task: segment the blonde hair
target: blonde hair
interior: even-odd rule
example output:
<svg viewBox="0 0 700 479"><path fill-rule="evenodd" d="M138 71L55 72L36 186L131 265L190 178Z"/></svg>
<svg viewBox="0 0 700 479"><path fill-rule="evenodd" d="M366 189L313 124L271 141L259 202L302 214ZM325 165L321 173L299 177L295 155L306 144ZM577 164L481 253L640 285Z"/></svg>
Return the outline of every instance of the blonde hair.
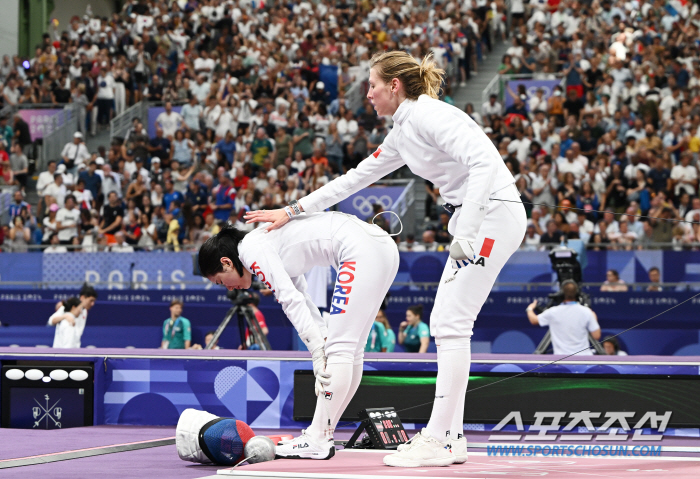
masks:
<svg viewBox="0 0 700 479"><path fill-rule="evenodd" d="M406 97L413 100L417 99L422 93L434 98L438 98L445 71L437 66L432 57L432 53L425 56L420 64L410 55L402 51L389 51L375 54L370 61L370 68L376 68L377 75L386 83L390 83L392 79L396 78L400 80L403 86Z"/></svg>

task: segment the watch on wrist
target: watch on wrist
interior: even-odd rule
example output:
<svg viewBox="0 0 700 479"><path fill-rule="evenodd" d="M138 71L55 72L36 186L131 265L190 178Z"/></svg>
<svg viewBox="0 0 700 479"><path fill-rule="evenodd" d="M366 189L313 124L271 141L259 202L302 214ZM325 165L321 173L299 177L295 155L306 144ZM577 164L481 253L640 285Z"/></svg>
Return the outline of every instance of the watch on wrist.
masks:
<svg viewBox="0 0 700 479"><path fill-rule="evenodd" d="M289 206L293 211L295 215L300 215L301 213L301 209L299 205L297 200L292 200L289 204Z"/></svg>

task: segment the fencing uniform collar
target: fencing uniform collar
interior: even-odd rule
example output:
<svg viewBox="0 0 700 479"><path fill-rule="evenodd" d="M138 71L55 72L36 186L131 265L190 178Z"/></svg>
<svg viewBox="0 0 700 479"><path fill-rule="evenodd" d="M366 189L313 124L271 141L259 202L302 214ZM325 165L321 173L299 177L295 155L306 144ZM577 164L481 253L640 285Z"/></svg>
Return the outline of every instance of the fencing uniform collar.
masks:
<svg viewBox="0 0 700 479"><path fill-rule="evenodd" d="M412 109L416 102L415 100L406 99L401 103L396 111L392 117L395 124L401 125L409 116Z"/></svg>

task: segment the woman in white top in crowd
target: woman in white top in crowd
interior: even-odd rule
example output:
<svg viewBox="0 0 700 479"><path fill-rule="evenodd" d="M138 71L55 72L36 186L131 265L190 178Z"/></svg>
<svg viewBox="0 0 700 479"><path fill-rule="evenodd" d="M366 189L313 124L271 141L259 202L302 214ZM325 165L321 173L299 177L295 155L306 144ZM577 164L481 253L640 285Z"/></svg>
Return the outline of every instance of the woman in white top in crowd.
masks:
<svg viewBox="0 0 700 479"><path fill-rule="evenodd" d="M427 56L420 64L405 52L391 51L376 55L371 59L368 96L379 116L392 115L394 126L378 149L353 169L298 201L298 209L309 213L324 210L404 165L439 188L447 208L455 210L447 227L454 239L450 247L450 257L443 271L430 320L431 333L436 339L438 354L438 371L435 402L428 426L396 453L383 458L386 465L409 467L440 466L465 462L467 458L466 441L463 436L463 415L471 355L470 346L473 324L499 273L508 259L521 243L526 229L526 215L512 176L492 142L481 129L465 112L438 100L438 93L444 74ZM271 222L268 231L282 227L290 220L283 209L247 213L248 222Z"/></svg>
<svg viewBox="0 0 700 479"><path fill-rule="evenodd" d="M56 215L59 207L56 203L49 205L49 214L43 218L42 222L43 226L42 245L48 245L50 240L53 235L57 233L57 228Z"/></svg>

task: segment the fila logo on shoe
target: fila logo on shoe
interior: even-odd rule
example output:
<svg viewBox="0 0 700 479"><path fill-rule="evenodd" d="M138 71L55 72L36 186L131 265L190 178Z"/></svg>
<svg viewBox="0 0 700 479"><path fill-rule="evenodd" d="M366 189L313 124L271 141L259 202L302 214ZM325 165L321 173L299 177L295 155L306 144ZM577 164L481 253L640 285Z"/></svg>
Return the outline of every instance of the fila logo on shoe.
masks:
<svg viewBox="0 0 700 479"><path fill-rule="evenodd" d="M293 445L293 449L309 448L307 447L309 447L308 443L303 443L305 444Z"/></svg>
<svg viewBox="0 0 700 479"><path fill-rule="evenodd" d="M355 281L354 273L356 269L356 262L352 261L341 262L336 281L336 285L331 302L331 308L330 315L343 314L347 311L345 307L349 302L349 295L352 289L351 284Z"/></svg>

